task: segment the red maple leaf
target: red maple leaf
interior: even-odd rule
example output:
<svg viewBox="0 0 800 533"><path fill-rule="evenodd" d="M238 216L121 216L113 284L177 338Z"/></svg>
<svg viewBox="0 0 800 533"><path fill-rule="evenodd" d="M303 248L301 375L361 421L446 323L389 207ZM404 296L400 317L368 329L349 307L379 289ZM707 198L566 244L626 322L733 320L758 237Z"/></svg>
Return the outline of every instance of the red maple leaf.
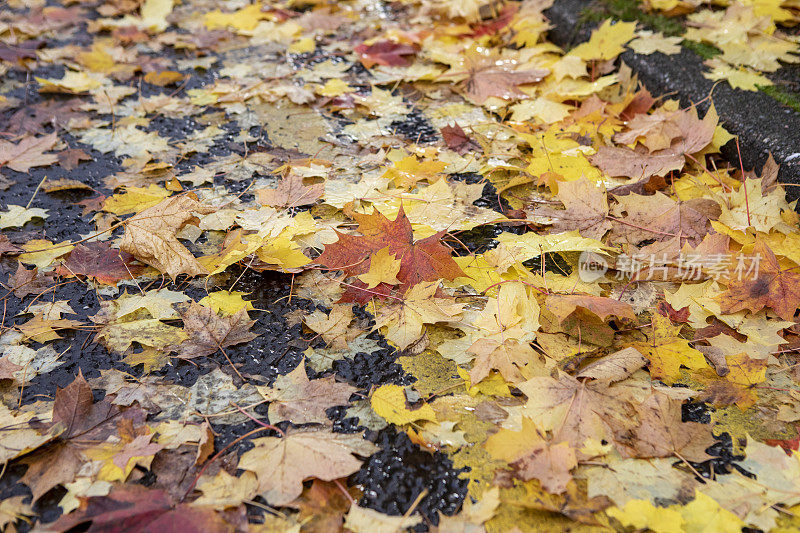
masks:
<svg viewBox="0 0 800 533"><path fill-rule="evenodd" d="M138 485L115 486L108 496L91 497L83 499L79 508L71 513L61 517L52 527L56 530L65 531L75 527L90 525L88 531L100 531L112 533L131 531L179 531L187 533L210 533L232 531L234 526L225 522L223 516L210 507L192 506L188 504L174 503L163 490L150 490Z"/></svg>
<svg viewBox="0 0 800 533"><path fill-rule="evenodd" d="M335 243L326 246L324 252L316 259L319 264L331 270L341 270L348 276L356 276L369 271L371 254L389 246L389 250L400 262L400 269L396 277L401 282L400 291L404 292L408 287L424 281L435 281L443 278L450 280L466 275L452 258L450 249L441 242L441 238L447 232L441 231L424 239L414 241L411 224L401 207L394 221L389 220L376 210L369 215L355 213L353 216L359 225L357 229L361 235L350 235L337 232L339 240ZM365 303L375 296L387 295L392 288L383 282L374 289L367 290L365 284L357 279L348 289L340 301Z"/></svg>
<svg viewBox="0 0 800 533"><path fill-rule="evenodd" d="M406 56L412 56L417 53L418 49L415 45L403 44L386 40L388 41L380 41L371 45L361 44L353 48L361 57L361 61L365 68L369 68L376 64L387 66L407 66L411 64L411 58Z"/></svg>
<svg viewBox="0 0 800 533"><path fill-rule="evenodd" d="M58 268L58 273L65 276L72 276L81 275L94 278L98 281L110 285L114 285L119 281L125 279L131 279L141 272L144 266L133 264L135 259L131 254L112 248L106 243L97 242L77 245L69 254L66 261Z"/></svg>
<svg viewBox="0 0 800 533"><path fill-rule="evenodd" d="M442 127L440 131L445 142L450 149L461 155L464 155L471 151L482 151L481 146L475 141L467 136L466 132L456 123L452 126L449 125Z"/></svg>

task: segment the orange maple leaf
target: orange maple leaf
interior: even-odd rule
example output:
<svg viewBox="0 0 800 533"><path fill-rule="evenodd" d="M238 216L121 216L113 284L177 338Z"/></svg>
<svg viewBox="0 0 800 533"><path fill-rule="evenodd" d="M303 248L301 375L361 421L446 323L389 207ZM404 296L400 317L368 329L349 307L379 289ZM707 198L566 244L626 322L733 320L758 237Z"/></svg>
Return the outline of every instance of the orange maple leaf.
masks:
<svg viewBox="0 0 800 533"><path fill-rule="evenodd" d="M361 235L350 235L337 232L339 240L335 243L326 246L324 251L317 259L317 263L331 270L341 270L348 276L355 276L369 272L371 256L379 250L388 247L390 252L400 261L400 270L395 277L401 282L399 291L404 291L408 288L421 282L443 279L451 280L466 275L452 258L450 249L440 242L446 231L441 231L424 239L414 241L411 224L401 207L396 218L393 222L376 210L369 215L355 213L353 216L359 225L357 229ZM367 291L363 282L356 280L348 289L340 301L347 302L366 302L374 296L387 294L391 287L383 282L374 289Z"/></svg>
<svg viewBox="0 0 800 533"><path fill-rule="evenodd" d="M752 262L758 260L758 269L753 268L752 276L746 272L729 276L727 283L729 289L720 296L721 309L725 313L733 313L747 309L755 313L765 307L771 307L779 317L785 320L792 320L794 315L800 304L800 273L782 268L772 250L761 240L754 245ZM746 261L748 269L751 263Z"/></svg>

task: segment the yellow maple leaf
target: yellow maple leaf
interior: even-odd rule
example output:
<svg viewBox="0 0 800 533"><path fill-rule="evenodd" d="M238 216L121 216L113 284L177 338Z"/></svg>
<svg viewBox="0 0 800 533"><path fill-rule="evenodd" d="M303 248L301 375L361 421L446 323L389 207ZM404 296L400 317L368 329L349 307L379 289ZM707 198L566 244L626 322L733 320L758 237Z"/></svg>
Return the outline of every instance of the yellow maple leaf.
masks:
<svg viewBox="0 0 800 533"><path fill-rule="evenodd" d="M695 499L682 507L672 506L680 512L684 521L684 531L688 533L699 533L712 531L716 533L739 533L745 524L738 516L723 508L712 498L696 490Z"/></svg>
<svg viewBox="0 0 800 533"><path fill-rule="evenodd" d="M257 251L258 258L268 264L277 265L283 269L289 271L303 266L311 262L309 258L303 254L298 244L291 238L291 234L283 231L279 236L266 242Z"/></svg>
<svg viewBox="0 0 800 533"><path fill-rule="evenodd" d="M302 37L296 41L291 44L288 49L288 52L298 54L313 52L316 46L313 37Z"/></svg>
<svg viewBox="0 0 800 533"><path fill-rule="evenodd" d="M142 17L141 26L153 32L163 32L168 26L166 18L172 11L174 4L174 0L146 0L139 11Z"/></svg>
<svg viewBox="0 0 800 533"><path fill-rule="evenodd" d="M468 371L458 366L456 370L459 376L464 380L466 389L468 394L473 397L483 394L488 396L511 397L512 395L510 391L509 385L503 378L501 374L497 372L493 372L479 383L473 383L471 379Z"/></svg>
<svg viewBox="0 0 800 533"><path fill-rule="evenodd" d="M98 75L91 75L85 72L66 71L64 75L61 79L48 79L35 77L36 81L41 84L40 92L48 92L72 94L79 94L88 92L101 86L104 78Z"/></svg>
<svg viewBox="0 0 800 533"><path fill-rule="evenodd" d="M220 290L210 293L197 303L209 307L218 313L228 316L236 313L243 309L250 310L254 309L252 302L243 299L243 295L248 293L237 291Z"/></svg>
<svg viewBox="0 0 800 533"><path fill-rule="evenodd" d="M492 434L484 443L484 447L489 454L495 459L501 460L509 463L515 461L525 455L538 444L546 442L537 428L536 424L528 417L522 417L521 426L519 430L507 429L502 429L496 433Z"/></svg>
<svg viewBox="0 0 800 533"><path fill-rule="evenodd" d="M354 90L343 80L336 78L338 79L329 79L324 85L317 88L316 92L322 96L331 97L339 96Z"/></svg>
<svg viewBox="0 0 800 533"><path fill-rule="evenodd" d="M773 85L772 81L768 78L752 70L742 67L736 67L716 58L712 58L704 63L713 70L702 73L704 77L712 81L723 80L727 81L733 88L751 91L757 91L759 86L768 86Z"/></svg>
<svg viewBox="0 0 800 533"><path fill-rule="evenodd" d="M431 324L439 322L453 322L459 320L464 304L457 303L451 298L443 298L434 296L439 285L437 281L420 283L412 287L406 292L402 301L397 301L379 309L375 328L386 327L387 331L385 337L401 349L405 349L420 338L423 333L424 324Z"/></svg>
<svg viewBox="0 0 800 533"><path fill-rule="evenodd" d="M679 337L681 326L674 326L668 318L658 314L653 314L650 332L648 334L649 343L637 343L635 347L647 356L650 362L649 368L652 377L663 380L666 384L670 384L680 377L680 367L684 366L695 370L707 367L704 355L690 346L689 342Z"/></svg>
<svg viewBox="0 0 800 533"><path fill-rule="evenodd" d="M400 284L400 281L396 277L400 270L401 263L390 250L390 246L379 250L371 256L369 270L370 271L357 277L366 284L368 289L373 289L381 283L386 283L390 285Z"/></svg>
<svg viewBox="0 0 800 533"><path fill-rule="evenodd" d="M681 48L680 44L683 38L679 37L667 37L661 32L640 31L637 35L637 38L628 43L628 47L635 52L641 54L648 55L656 52L660 52L666 55L680 54Z"/></svg>
<svg viewBox="0 0 800 533"><path fill-rule="evenodd" d="M568 55L573 55L585 60L594 60L607 61L615 58L624 51L623 45L633 39L636 26L636 22L618 22L613 25L611 19L606 19L601 26L593 31L590 40L577 46L570 51Z"/></svg>
<svg viewBox="0 0 800 533"><path fill-rule="evenodd" d="M435 411L426 403L418 409L414 410L409 409L406 405L406 396L402 386L390 384L381 386L374 391L370 401L374 411L388 422L397 425L402 425L412 423L421 420L436 421Z"/></svg>
<svg viewBox="0 0 800 533"><path fill-rule="evenodd" d="M224 13L219 10L215 10L204 15L204 24L209 30L220 29L231 27L239 31L249 31L254 30L261 20L270 19L271 15L261 11L261 2L256 2L236 11L232 13Z"/></svg>
<svg viewBox="0 0 800 533"><path fill-rule="evenodd" d="M511 107L512 113L512 120L521 122L535 118L547 124L558 122L566 118L573 109L573 106L568 105L550 100L543 97L532 100L526 100Z"/></svg>
<svg viewBox="0 0 800 533"><path fill-rule="evenodd" d="M25 243L22 247L27 252L20 255L18 259L21 263L33 265L40 269L43 269L51 265L56 259L65 255L71 251L75 246L66 242L55 244L48 240L44 239L34 239Z"/></svg>
<svg viewBox="0 0 800 533"><path fill-rule="evenodd" d="M407 188L412 188L418 181L425 180L431 183L435 181L448 165L442 161L419 160L415 155L410 155L395 162L393 166L387 169L382 178L394 181L397 186Z"/></svg>
<svg viewBox="0 0 800 533"><path fill-rule="evenodd" d="M151 184L146 187L131 187L127 189L122 193L113 195L105 200L103 204L103 210L118 215L130 214L142 211L157 204L170 195L171 192L155 184Z"/></svg>
<svg viewBox="0 0 800 533"><path fill-rule="evenodd" d="M672 508L655 506L646 500L629 500L622 508L616 507L606 510L609 516L618 520L623 526L632 527L638 530L648 529L656 533L671 533L679 531L683 531L684 521L680 512Z"/></svg>

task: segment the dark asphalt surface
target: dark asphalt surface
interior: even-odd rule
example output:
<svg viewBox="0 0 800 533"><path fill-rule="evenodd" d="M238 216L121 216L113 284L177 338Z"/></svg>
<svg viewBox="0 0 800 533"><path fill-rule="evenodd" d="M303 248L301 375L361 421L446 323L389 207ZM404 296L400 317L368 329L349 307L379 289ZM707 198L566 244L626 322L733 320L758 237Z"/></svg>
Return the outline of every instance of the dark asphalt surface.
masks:
<svg viewBox="0 0 800 533"><path fill-rule="evenodd" d="M447 454L422 451L404 434L391 427L375 432L361 425L359 419L347 415L344 409L332 408L328 413L336 432L365 432L381 448L353 477L363 491L360 505L390 514L403 514L412 506L423 489L427 491L415 509L428 520L414 529L423 531L438 523L439 513L452 514L459 510L468 488ZM91 157L69 172L58 166L33 168L27 174L4 168L1 173L9 180L6 189L0 188L0 208L8 204L27 205L45 174L50 179L77 179L94 189L36 193L34 206L48 210L49 219L28 224L24 229L3 231L15 244L45 238L55 242L76 240L93 231L90 217L82 216L79 201L101 194L112 195L103 179L122 170L121 159L112 153L102 154L59 129L60 139L70 147L84 150ZM251 342L230 347L226 352L242 374L262 377L268 385L278 376L290 373L303 359L302 326L287 324L286 314L300 309L313 310L315 303L296 296L288 300L293 276L277 272L258 273L250 270L233 272L237 290L247 292L256 310L250 314L257 321L251 330L259 335ZM22 404L54 397L57 388L67 386L79 371L88 379L100 377L100 371L113 368L140 377L144 374L141 365L131 367L96 341L92 332L67 330L53 344L63 363L51 372L37 376L22 390ZM404 385L414 380L396 360L401 355L376 332L369 335L381 348L369 353L357 353L353 358L334 361L331 371L339 379L357 387L363 396L373 387L391 383ZM150 375L189 388L202 376L218 368L238 380L219 353L198 365L176 359ZM76 313L68 317L91 324L90 316L100 310L97 294L79 282L64 283L47 293L47 299L67 300ZM220 125L229 132L205 153L195 154L177 164L182 171L234 153L245 154L246 147L232 140L237 130L235 123ZM155 117L150 126L162 136L178 142L203 126L192 117ZM394 125L398 133L421 143L438 141L438 131L416 110ZM30 493L29 487L19 482L27 467L14 463L0 479L0 500ZM58 504L67 491L60 487L53 489L33 505L42 522L52 522L61 514ZM238 437L257 427L253 420L237 425L212 424L216 449L222 449ZM19 298L3 290L5 326L26 321L26 316L18 316L36 296ZM25 89L8 93L31 105L44 101L62 103L70 98L58 94L40 94L34 81ZM6 283L17 267L15 258L0 259L0 282ZM491 239L477 233L460 237L472 250L484 246ZM203 290L166 283L165 288L180 290L196 300L206 295ZM61 77L64 69L46 66L33 72L32 77ZM256 127L250 133L260 139L248 146L251 150L271 144L265 133ZM214 181L232 191L245 188L247 181L233 182L220 175ZM486 205L498 202L495 190L488 184L478 204ZM7 124L16 107L0 111L0 126ZM360 306L354 306L354 314L368 322L372 317ZM214 78L213 71L191 82L194 87ZM252 446L248 439L236 445L235 451L242 454ZM158 93L172 90L145 86L144 92ZM266 420L267 404L254 408ZM249 506L248 513L263 513L259 508ZM52 124L43 125L44 132L52 132ZM10 71L7 76L23 76L17 71ZM140 482L146 485L153 480L146 477ZM44 345L32 343L35 350Z"/></svg>

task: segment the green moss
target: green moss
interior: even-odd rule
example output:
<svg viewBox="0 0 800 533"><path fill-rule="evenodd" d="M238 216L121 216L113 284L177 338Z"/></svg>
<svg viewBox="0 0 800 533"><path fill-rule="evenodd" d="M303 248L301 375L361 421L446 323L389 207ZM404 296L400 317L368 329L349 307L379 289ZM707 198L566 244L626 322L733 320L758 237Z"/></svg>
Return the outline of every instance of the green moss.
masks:
<svg viewBox="0 0 800 533"><path fill-rule="evenodd" d="M682 46L694 52L703 59L709 59L723 52L715 46L705 43L684 39L681 43Z"/></svg>
<svg viewBox="0 0 800 533"><path fill-rule="evenodd" d="M579 25L587 23L598 23L610 17L627 22L637 21L654 30L663 32L667 36L681 35L684 31L684 26L680 20L657 13L650 13L642 10L639 0L598 0L595 4L582 12Z"/></svg>
<svg viewBox="0 0 800 533"><path fill-rule="evenodd" d="M782 104L787 106L800 113L800 96L797 94L775 85L765 86L757 85L758 89L768 95Z"/></svg>
<svg viewBox="0 0 800 533"><path fill-rule="evenodd" d="M683 36L685 29L683 23L679 18L673 18L657 13L650 13L642 9L640 0L597 0L581 13L575 32L587 24L596 25L609 18L630 22L635 21L652 30L659 31L668 36ZM759 90L781 103L800 113L800 95L781 87L774 86L757 86ZM684 39L680 44L685 48L695 53L705 60L710 59L722 53L720 49L710 44Z"/></svg>

